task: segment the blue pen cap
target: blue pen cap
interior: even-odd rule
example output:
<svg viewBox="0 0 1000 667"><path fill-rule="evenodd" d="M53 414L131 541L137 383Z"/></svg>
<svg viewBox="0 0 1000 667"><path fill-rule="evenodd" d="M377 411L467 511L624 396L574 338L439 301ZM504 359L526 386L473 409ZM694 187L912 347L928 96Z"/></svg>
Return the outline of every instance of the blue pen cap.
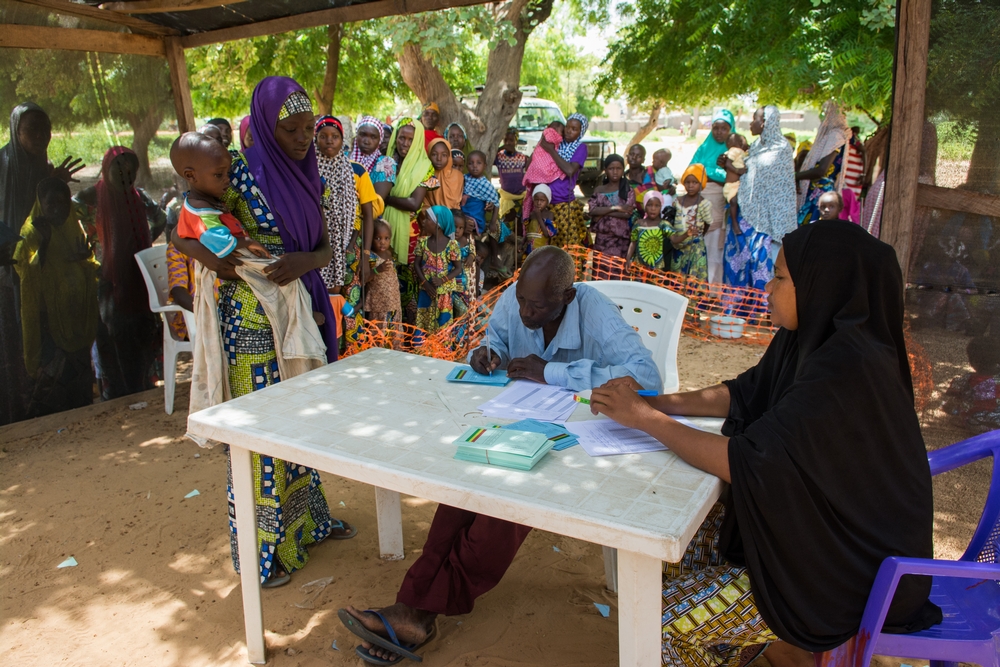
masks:
<svg viewBox="0 0 1000 667"><path fill-rule="evenodd" d="M638 390L637 393L640 396L654 396L659 395L659 392L655 390Z"/></svg>

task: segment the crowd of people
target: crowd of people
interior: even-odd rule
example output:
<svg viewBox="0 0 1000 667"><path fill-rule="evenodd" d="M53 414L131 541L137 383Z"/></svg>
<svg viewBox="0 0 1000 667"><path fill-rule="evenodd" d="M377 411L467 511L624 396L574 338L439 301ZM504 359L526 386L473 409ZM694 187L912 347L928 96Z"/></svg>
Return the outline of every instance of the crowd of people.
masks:
<svg viewBox="0 0 1000 667"><path fill-rule="evenodd" d="M667 152L657 152L648 168L641 144L604 161L605 178L586 206L573 192L586 156L587 119L578 113L548 128L530 158L517 152L517 130L508 130L501 147L476 150L457 122L439 132L440 110L429 103L419 119L403 117L390 126L364 115L350 138L339 118L316 115L306 91L293 79L267 76L254 89L249 114L238 125L239 150L229 150L234 128L221 118L175 140L170 161L185 184L159 206L135 186L139 160L125 147L107 151L97 184L71 197L68 185L81 164L69 158L54 167L46 154L52 127L44 111L31 104L18 105L11 117L11 141L0 153L0 224L3 420L91 402L94 370L107 397L151 386L157 329L134 255L166 231L171 298L195 314L195 377L212 376L225 387L212 401L249 394L295 375L283 351L308 348L316 363L332 363L365 325L407 322L429 335L469 310L491 282L508 278L523 257L519 279L501 295L489 316L489 335L468 357L479 373L503 367L511 377L593 392L592 409L652 434L688 463L731 483L731 493L709 515L682 561L664 572L664 655L670 664L743 666L765 651L775 667L813 664L809 651L827 651L853 636L878 566L887 555L931 556L931 479L916 417L902 326L902 276L891 248L841 217L851 134L840 111L828 104L822 128L798 165L774 105L759 108L750 123L753 144L738 135L733 114L722 109L691 162L675 180ZM699 279L766 289L778 333L758 365L729 382L696 392L641 398L636 390L663 391L652 356L612 302L576 279L576 263L562 247L590 244L603 255L623 257L632 266L681 272ZM409 569L394 603L375 612L344 608L339 618L363 640L356 653L370 664L395 664L434 637L436 615L471 613L476 599L499 582L531 528L443 505L438 508L422 554ZM307 563L311 544L355 537L358 528L332 517L319 472L291 462L253 454L258 554L246 559L265 587L284 586ZM905 632L940 623L941 611L928 602L929 580L915 577L900 585L886 625ZM687 429L668 414L728 417L724 437ZM234 567L240 569L230 488L230 530ZM490 182L490 167L498 168L500 190ZM217 351L205 367L204 350Z"/></svg>

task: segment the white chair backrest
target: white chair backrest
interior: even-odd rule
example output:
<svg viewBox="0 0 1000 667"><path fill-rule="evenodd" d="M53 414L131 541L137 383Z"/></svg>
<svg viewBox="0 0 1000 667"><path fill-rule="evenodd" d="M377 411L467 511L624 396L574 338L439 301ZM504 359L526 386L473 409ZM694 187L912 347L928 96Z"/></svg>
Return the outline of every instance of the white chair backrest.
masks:
<svg viewBox="0 0 1000 667"><path fill-rule="evenodd" d="M168 310L176 310L177 307L168 304L169 289L168 282L168 274L166 258L166 245L157 245L135 253L135 257L146 284L149 297L150 308L154 312L164 312Z"/></svg>
<svg viewBox="0 0 1000 667"><path fill-rule="evenodd" d="M612 300L619 308L625 321L639 333L645 346L649 349L661 375L664 393L673 393L679 390L679 379L677 371L677 349L688 299L663 287L631 281L589 281L584 283L593 287Z"/></svg>

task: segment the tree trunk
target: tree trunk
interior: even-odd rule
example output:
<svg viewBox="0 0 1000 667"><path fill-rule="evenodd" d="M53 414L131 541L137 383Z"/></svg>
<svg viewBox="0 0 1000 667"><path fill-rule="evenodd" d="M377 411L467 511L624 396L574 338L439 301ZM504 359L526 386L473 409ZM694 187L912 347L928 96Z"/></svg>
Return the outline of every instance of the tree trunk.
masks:
<svg viewBox="0 0 1000 667"><path fill-rule="evenodd" d="M978 127L976 140L971 157L966 181L971 190L999 194L998 186L1000 182L1000 119L996 112L996 105L985 105L978 121Z"/></svg>
<svg viewBox="0 0 1000 667"><path fill-rule="evenodd" d="M664 101L656 101L650 113L649 119L645 125L640 128L629 141L625 149L625 154L633 145L638 144L657 128L660 114L665 106Z"/></svg>
<svg viewBox="0 0 1000 667"><path fill-rule="evenodd" d="M342 24L329 24L328 29L328 37L327 56L324 80L321 89L315 92L319 110L319 115L327 115L331 114L336 89L343 32Z"/></svg>
<svg viewBox="0 0 1000 667"><path fill-rule="evenodd" d="M163 118L163 113L155 106L150 106L143 116L129 115L126 119L133 131L132 149L136 154L139 164L139 168L136 180L136 185L142 187L150 183L152 179L148 150L150 142L154 138Z"/></svg>
<svg viewBox="0 0 1000 667"><path fill-rule="evenodd" d="M522 97L519 89L521 69L526 41L532 30L548 18L552 10L553 0L543 0L529 9L529 0L512 0L507 10L506 18L514 27L515 44L511 46L507 41L500 41L489 55L485 85L474 110L463 104L451 89L433 62L423 54L418 45L406 44L397 59L403 80L424 105L435 101L440 107L442 128L453 122L460 122L467 129L469 144L491 156L496 151Z"/></svg>
<svg viewBox="0 0 1000 667"><path fill-rule="evenodd" d="M688 136L692 138L696 138L698 129L700 125L700 107L693 107L692 116L692 120L691 125L688 132Z"/></svg>

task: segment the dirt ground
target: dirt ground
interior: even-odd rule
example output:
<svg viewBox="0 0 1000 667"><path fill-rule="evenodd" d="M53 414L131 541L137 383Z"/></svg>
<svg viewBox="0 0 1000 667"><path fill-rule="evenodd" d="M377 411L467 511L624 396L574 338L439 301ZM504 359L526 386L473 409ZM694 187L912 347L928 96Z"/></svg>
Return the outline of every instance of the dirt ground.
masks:
<svg viewBox="0 0 1000 667"><path fill-rule="evenodd" d="M225 454L220 449L204 450L184 438L186 385L181 385L174 415L164 415L161 389L88 412L58 415L0 430L0 581L0 651L4 664L112 667L246 666L240 582L231 565L227 521ZM617 597L605 590L601 549L596 545L534 530L501 584L479 601L473 615L439 619L440 638L422 652L431 666L612 665L617 664ZM404 499L405 561L383 563L378 557L373 487L323 474L332 513L360 528L356 540L323 543L312 550L310 563L284 588L263 591L269 665L284 667L357 665L354 637L336 619L336 609L347 604L363 607L390 604L405 571L418 555L436 505L416 498ZM935 482L938 556L955 557L977 521L990 471L989 463L944 476ZM682 388L697 388L731 376L757 362L762 346L702 342L683 336L678 359ZM932 448L958 439L940 415L931 414L927 442ZM964 350L955 340L928 337L924 344ZM610 618L602 618L593 603L611 605ZM145 409L129 410L128 402L147 401ZM72 555L79 565L58 569ZM956 367L964 363L961 353L952 361ZM328 585L306 585L329 577Z"/></svg>

